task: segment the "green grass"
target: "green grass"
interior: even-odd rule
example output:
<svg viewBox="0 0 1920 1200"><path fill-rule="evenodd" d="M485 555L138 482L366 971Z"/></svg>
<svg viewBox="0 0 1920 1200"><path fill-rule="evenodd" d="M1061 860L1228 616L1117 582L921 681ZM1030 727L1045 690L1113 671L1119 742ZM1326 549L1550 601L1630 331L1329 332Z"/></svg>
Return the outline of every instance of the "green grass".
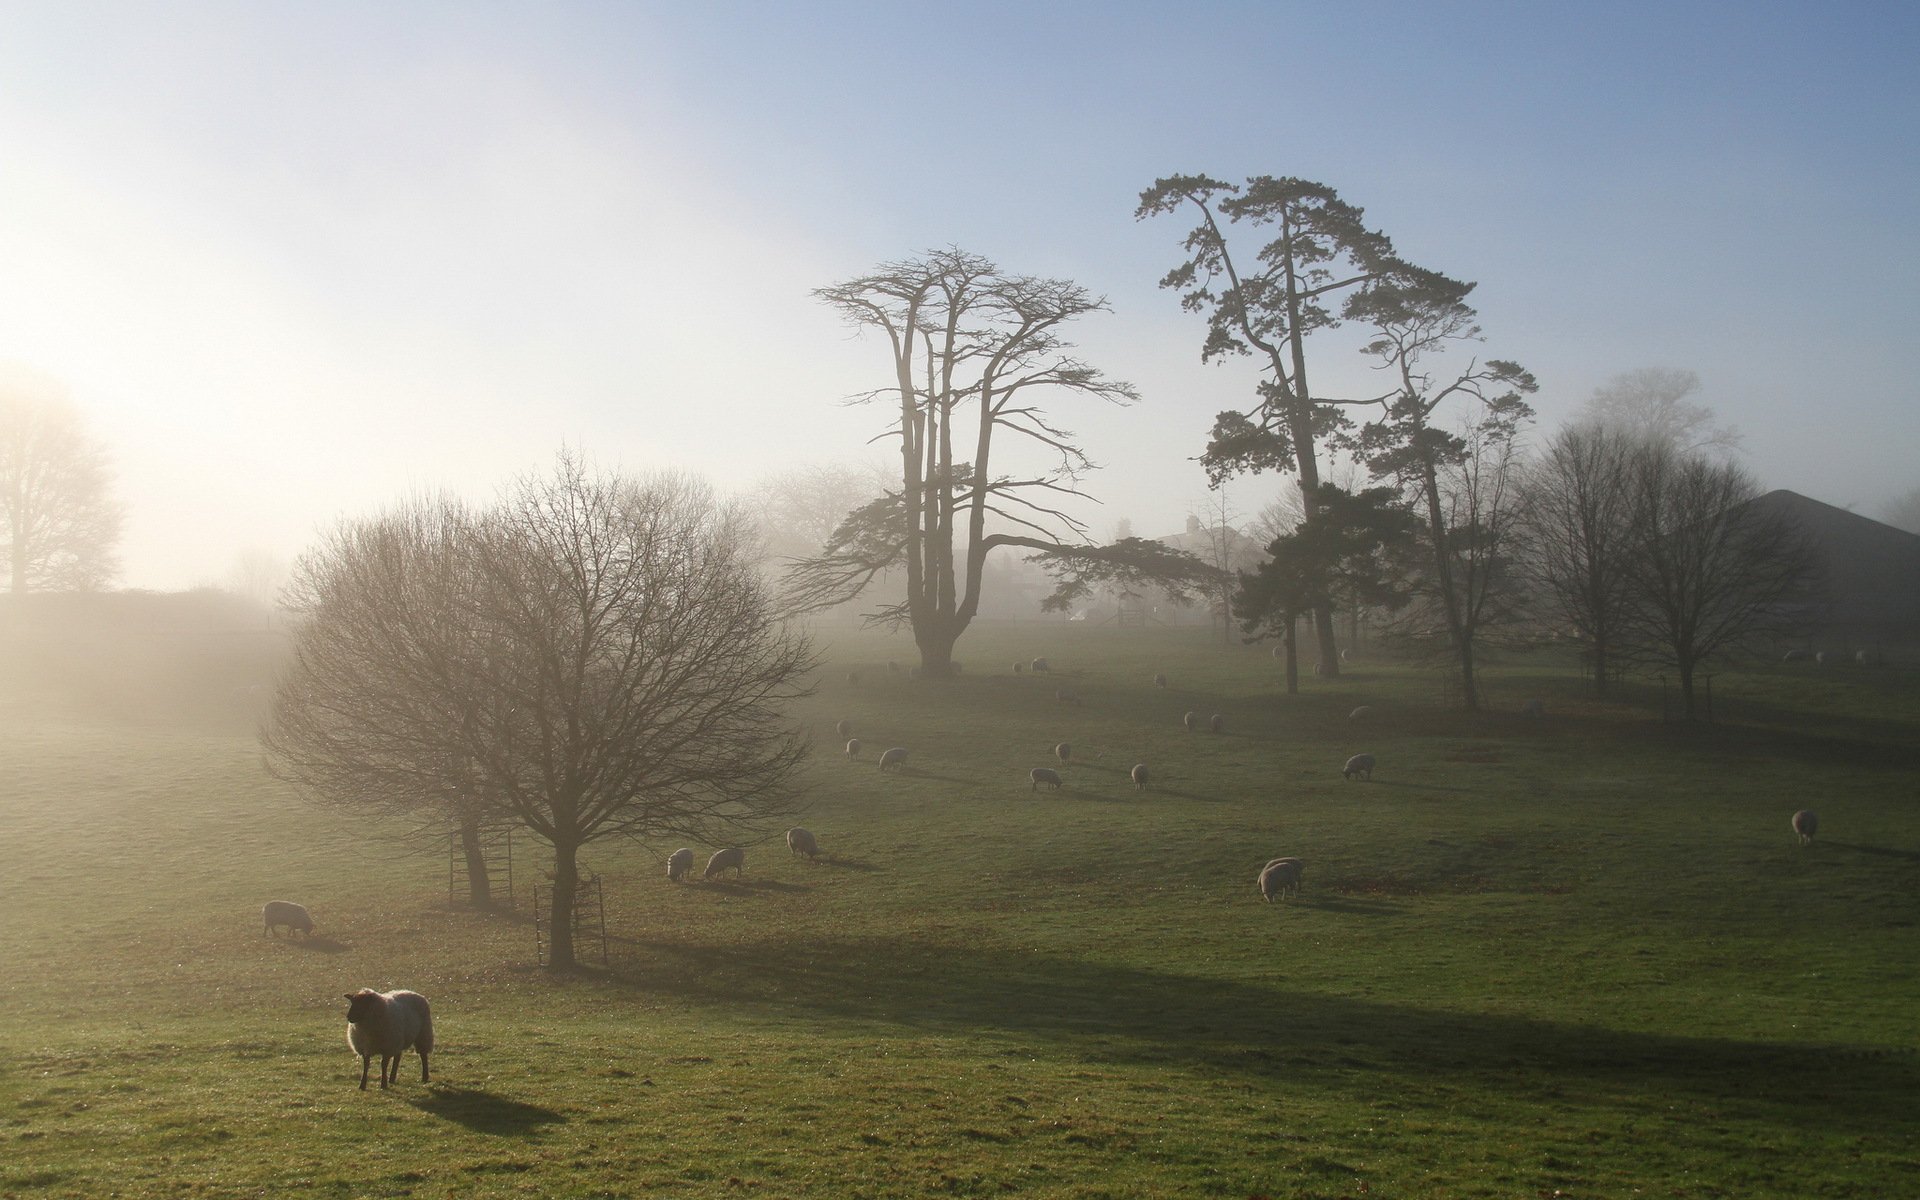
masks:
<svg viewBox="0 0 1920 1200"><path fill-rule="evenodd" d="M1038 624L969 634L966 675L947 686L910 682L885 667L913 660L906 640L837 634L806 717L819 739L807 818L828 857L810 866L774 840L751 847L741 883L668 885L661 864L673 845L595 845L584 857L607 883L613 966L558 978L533 966L529 846L519 846L521 916L481 916L447 904L445 854L411 854L401 830L302 805L264 774L240 700L93 720L22 693L0 702L0 1196L969 1195L1372 1197L1897 1196L1920 1178L1920 807L1920 681L1896 671L1780 669L1715 679L1719 726L1695 731L1657 722L1657 685L1600 706L1567 674L1525 661L1489 671L1490 714L1444 710L1434 677L1373 661L1286 698L1270 657L1173 630L1139 633ZM410 1056L394 1091L362 1093L344 1034L345 991L406 986L432 997L441 1046L427 1087ZM262 937L257 910L270 897L307 902L320 927L311 943ZM1286 852L1308 862L1298 902L1262 904L1253 883L1261 862ZM1032 794L1025 777L1063 739L1075 747L1062 792ZM1799 806L1820 811L1821 841L1796 847L1786 821ZM1380 756L1372 783L1342 781L1339 763L1360 749ZM850 717L867 750L847 763L831 729ZM873 759L890 744L911 748L906 771L881 776ZM1222 736L1182 730L1186 710L1227 717ZM1007 663L1048 655L1054 676L1011 675ZM1545 722L1511 715L1530 696L1547 699ZM1138 795L1125 773L1144 759L1155 786Z"/></svg>

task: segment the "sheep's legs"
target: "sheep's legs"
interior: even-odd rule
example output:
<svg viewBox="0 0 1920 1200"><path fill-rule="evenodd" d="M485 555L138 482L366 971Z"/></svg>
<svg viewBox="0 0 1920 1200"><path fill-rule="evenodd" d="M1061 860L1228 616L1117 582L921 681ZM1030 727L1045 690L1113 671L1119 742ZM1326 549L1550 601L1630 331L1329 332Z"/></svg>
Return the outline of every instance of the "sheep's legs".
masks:
<svg viewBox="0 0 1920 1200"><path fill-rule="evenodd" d="M359 1086L360 1090L365 1090L367 1085L367 1079L370 1068L370 1055L362 1055L363 1068L361 1080ZM384 1062L383 1064L383 1074L384 1072Z"/></svg>
<svg viewBox="0 0 1920 1200"><path fill-rule="evenodd" d="M395 1055L391 1056L382 1054L382 1081L381 1086L383 1090L388 1088L389 1084L394 1081L397 1071L399 1056Z"/></svg>
<svg viewBox="0 0 1920 1200"><path fill-rule="evenodd" d="M422 1071L421 1080L423 1084L429 1082L428 1055L423 1052L420 1056Z"/></svg>

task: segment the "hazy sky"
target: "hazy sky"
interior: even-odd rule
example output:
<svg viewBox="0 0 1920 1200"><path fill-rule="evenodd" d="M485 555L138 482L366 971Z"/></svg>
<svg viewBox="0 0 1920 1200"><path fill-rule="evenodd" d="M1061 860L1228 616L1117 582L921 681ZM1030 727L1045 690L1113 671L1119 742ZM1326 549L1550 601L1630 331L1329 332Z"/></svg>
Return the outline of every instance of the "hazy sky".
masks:
<svg viewBox="0 0 1920 1200"><path fill-rule="evenodd" d="M1108 469L1089 479L1093 531L1170 532L1209 495L1195 463L1215 411L1248 404L1254 364L1200 365L1201 323L1156 286L1189 222L1132 219L1139 191L1164 174L1299 175L1332 184L1413 261L1474 281L1489 352L1535 371L1544 433L1615 372L1650 365L1697 370L1706 402L1747 434L1747 463L1764 483L1869 511L1920 482L1920 391L1906 357L1919 321L1919 9L1910 4L990 4L12 3L0 7L0 354L61 378L113 451L129 518L123 583L160 589L224 581L246 547L294 555L322 528L420 489L447 487L479 496L572 443L605 464L691 468L730 488L789 467L881 457L878 414L838 403L889 376L884 347L852 338L809 290L931 247L957 244L1021 273L1066 276L1109 298L1114 310L1076 330L1082 354L1145 393L1129 410L1064 400L1054 412ZM1314 367L1316 384L1367 386L1362 359L1331 342ZM1230 508L1251 517L1278 489L1270 476L1229 485Z"/></svg>

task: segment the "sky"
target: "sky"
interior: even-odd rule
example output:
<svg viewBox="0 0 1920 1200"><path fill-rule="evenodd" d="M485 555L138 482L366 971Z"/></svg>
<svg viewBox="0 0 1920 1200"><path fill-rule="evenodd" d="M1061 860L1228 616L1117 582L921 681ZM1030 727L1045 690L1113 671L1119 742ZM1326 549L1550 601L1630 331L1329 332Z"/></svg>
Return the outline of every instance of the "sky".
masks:
<svg viewBox="0 0 1920 1200"><path fill-rule="evenodd" d="M1920 86L1920 9L1904 4L1007 3L98 3L14 0L0 7L0 358L59 379L112 455L126 523L121 584L164 591L229 581L243 552L293 558L336 524L430 490L483 498L571 446L608 468L691 470L732 491L796 467L887 462L881 414L843 401L891 377L885 346L851 334L811 291L935 247L960 246L1017 273L1072 279L1111 304L1070 331L1080 355L1143 394L1127 409L1064 397L1051 410L1101 464L1081 514L1098 540L1124 519L1146 535L1173 531L1211 504L1251 519L1283 486L1273 476L1238 478L1212 494L1196 461L1216 412L1252 404L1255 362L1201 363L1202 322L1159 286L1191 221L1133 216L1140 191L1167 174L1302 176L1333 186L1412 261L1474 282L1487 355L1517 360L1535 373L1541 439L1616 373L1654 365L1697 371L1702 401L1745 434L1743 462L1760 481L1870 513L1920 483L1920 389L1903 358L1920 318ZM1352 339L1312 347L1316 388L1379 391Z"/></svg>

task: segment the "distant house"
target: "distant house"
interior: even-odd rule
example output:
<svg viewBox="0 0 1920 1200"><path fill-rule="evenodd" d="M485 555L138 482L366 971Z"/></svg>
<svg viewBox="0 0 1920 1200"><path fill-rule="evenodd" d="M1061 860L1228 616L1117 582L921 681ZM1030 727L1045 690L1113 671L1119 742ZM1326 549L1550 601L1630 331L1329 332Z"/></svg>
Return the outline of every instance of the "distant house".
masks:
<svg viewBox="0 0 1920 1200"><path fill-rule="evenodd" d="M1198 516L1188 515L1184 531L1153 539L1167 546L1191 554L1210 565L1223 566L1231 572L1251 572L1268 557L1262 542L1230 526L1204 525ZM1217 611L1218 603L1204 600L1184 607L1157 590L1142 600L1158 623L1188 625L1217 624L1225 615Z"/></svg>
<svg viewBox="0 0 1920 1200"><path fill-rule="evenodd" d="M1785 490L1774 490L1752 501L1755 507L1784 514L1811 538L1824 576L1809 609L1810 637L1823 648L1843 650L1892 645L1920 645L1920 537L1864 516Z"/></svg>

